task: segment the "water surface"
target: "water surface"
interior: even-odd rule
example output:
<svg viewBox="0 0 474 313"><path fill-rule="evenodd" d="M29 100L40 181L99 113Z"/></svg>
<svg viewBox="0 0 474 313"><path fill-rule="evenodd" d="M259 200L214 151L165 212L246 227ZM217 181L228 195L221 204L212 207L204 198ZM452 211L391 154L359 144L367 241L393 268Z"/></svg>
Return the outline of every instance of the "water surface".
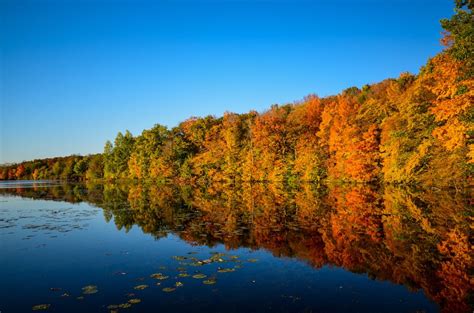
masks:
<svg viewBox="0 0 474 313"><path fill-rule="evenodd" d="M290 190L266 185L180 187L151 184L43 184L18 183L0 189L0 272L1 312L25 312L46 307L51 312L349 312L471 312L472 286L469 280L472 272L468 237L472 212L467 194L435 190L411 191L387 187L353 186L318 188L307 184Z"/></svg>

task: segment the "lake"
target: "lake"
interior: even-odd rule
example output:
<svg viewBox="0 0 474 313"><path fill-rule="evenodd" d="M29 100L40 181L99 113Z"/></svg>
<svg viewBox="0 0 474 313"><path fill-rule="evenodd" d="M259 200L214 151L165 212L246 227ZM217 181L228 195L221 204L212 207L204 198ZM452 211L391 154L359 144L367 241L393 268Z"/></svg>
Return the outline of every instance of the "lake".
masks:
<svg viewBox="0 0 474 313"><path fill-rule="evenodd" d="M59 312L396 312L471 312L473 303L472 268L472 199L469 192L442 191L438 189L412 190L386 186L351 185L322 187L308 184L290 188L265 184L181 186L136 183L108 184L69 184L41 182L2 182L0 186L0 309L1 313L38 311Z"/></svg>

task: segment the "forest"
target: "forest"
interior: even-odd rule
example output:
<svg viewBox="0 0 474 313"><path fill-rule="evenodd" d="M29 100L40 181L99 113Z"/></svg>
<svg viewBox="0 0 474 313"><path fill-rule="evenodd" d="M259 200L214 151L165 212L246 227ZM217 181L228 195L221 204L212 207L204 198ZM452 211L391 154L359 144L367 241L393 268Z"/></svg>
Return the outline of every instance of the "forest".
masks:
<svg viewBox="0 0 474 313"><path fill-rule="evenodd" d="M321 98L315 95L308 95L303 100L283 105L273 105L265 112L252 111L244 114L226 113L222 116L191 117L170 129L162 125L156 125L135 137L128 131L118 134L113 142L107 140L102 154L60 157L0 166L0 180L27 179L51 179L84 181L99 180L110 181L127 179L186 182L241 182L262 181L292 184L305 181L318 182L352 182L461 187L472 184L474 169L474 29L473 2L469 0L456 0L455 15L441 21L444 32L441 42L446 48L426 63L417 74L403 73L397 78L391 78L375 84L348 88L337 95Z"/></svg>

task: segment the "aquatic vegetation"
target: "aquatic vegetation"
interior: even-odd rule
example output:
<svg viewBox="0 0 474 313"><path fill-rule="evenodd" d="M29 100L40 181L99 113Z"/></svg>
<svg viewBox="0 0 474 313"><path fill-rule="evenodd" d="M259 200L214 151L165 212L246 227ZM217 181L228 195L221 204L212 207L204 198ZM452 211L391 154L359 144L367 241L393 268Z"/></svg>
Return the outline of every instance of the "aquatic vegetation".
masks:
<svg viewBox="0 0 474 313"><path fill-rule="evenodd" d="M140 285L138 285L133 288L136 290L143 290L149 287L148 285L144 284Z"/></svg>
<svg viewBox="0 0 474 313"><path fill-rule="evenodd" d="M180 273L176 276L184 278L186 277L189 277L191 275L187 273Z"/></svg>
<svg viewBox="0 0 474 313"><path fill-rule="evenodd" d="M196 279L202 279L207 277L207 275L200 273L193 275L192 277Z"/></svg>
<svg viewBox="0 0 474 313"><path fill-rule="evenodd" d="M217 272L218 271L220 273L225 273L234 272L235 270L235 268L218 268Z"/></svg>
<svg viewBox="0 0 474 313"><path fill-rule="evenodd" d="M35 311L48 310L51 306L51 304L37 304L39 305L34 305L32 308L33 311Z"/></svg>
<svg viewBox="0 0 474 313"><path fill-rule="evenodd" d="M88 295L97 293L98 291L98 289L96 285L87 285L82 288L82 292L84 295Z"/></svg>
<svg viewBox="0 0 474 313"><path fill-rule="evenodd" d="M173 259L179 261L187 260L189 258L185 256L172 256Z"/></svg>
<svg viewBox="0 0 474 313"><path fill-rule="evenodd" d="M209 278L211 279L203 280L203 284L210 285L212 285L216 283L217 281L217 280L213 278Z"/></svg>
<svg viewBox="0 0 474 313"><path fill-rule="evenodd" d="M129 298L128 303L132 304L136 304L141 303L141 299L135 298L131 299L130 300Z"/></svg>
<svg viewBox="0 0 474 313"><path fill-rule="evenodd" d="M176 290L176 288L168 287L164 288L163 287L162 291L167 292L172 292Z"/></svg>
<svg viewBox="0 0 474 313"><path fill-rule="evenodd" d="M126 309L132 307L132 304L127 302L128 303L123 303L118 305L118 308L122 309Z"/></svg>
<svg viewBox="0 0 474 313"><path fill-rule="evenodd" d="M181 282L177 281L175 284L175 287L182 287L184 284Z"/></svg>
<svg viewBox="0 0 474 313"><path fill-rule="evenodd" d="M161 273L155 273L149 276L151 277L158 280L165 280L169 278L169 276L166 276Z"/></svg>

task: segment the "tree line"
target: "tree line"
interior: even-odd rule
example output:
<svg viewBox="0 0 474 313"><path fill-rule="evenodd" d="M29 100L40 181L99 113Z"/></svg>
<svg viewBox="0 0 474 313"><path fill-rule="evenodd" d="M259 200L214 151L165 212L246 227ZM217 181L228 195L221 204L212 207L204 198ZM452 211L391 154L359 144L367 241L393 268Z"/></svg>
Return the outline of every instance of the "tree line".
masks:
<svg viewBox="0 0 474 313"><path fill-rule="evenodd" d="M271 106L267 111L260 113L254 111L244 114L226 113L221 117L192 117L170 129L159 124L135 137L128 131L118 134L113 142L108 141L102 154L86 156L73 156L32 161L2 166L0 170L0 179L24 179L105 180L138 179L193 181L266 181L291 183L301 181L328 181L375 182L460 186L471 183L474 171L474 24L472 0L456 0L455 16L440 22L446 31L442 41L446 47L443 52L429 60L416 76L405 72L395 79L387 79L379 83L346 89L338 95L321 98L315 95L310 95L295 103Z"/></svg>

